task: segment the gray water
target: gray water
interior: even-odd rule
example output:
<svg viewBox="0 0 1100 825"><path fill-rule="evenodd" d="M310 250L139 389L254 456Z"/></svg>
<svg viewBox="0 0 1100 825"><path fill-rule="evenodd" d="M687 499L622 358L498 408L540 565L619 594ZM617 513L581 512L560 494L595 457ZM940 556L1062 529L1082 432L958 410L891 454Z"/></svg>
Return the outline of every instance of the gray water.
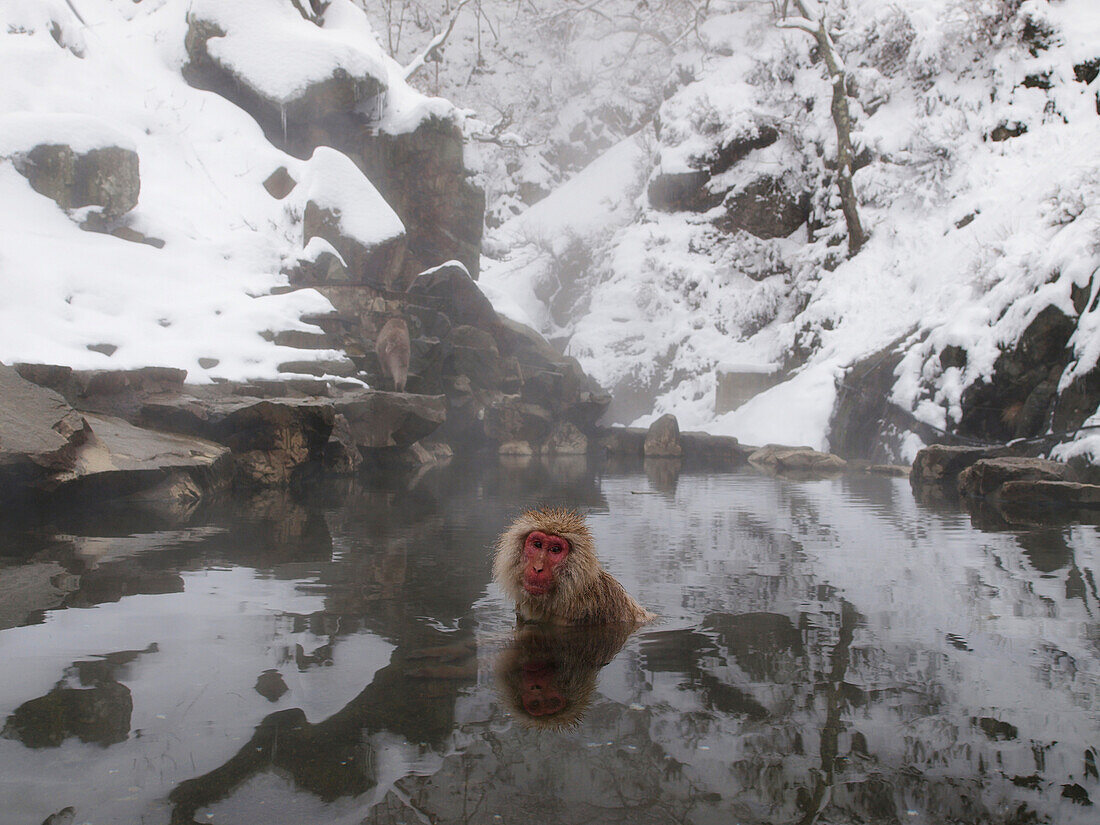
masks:
<svg viewBox="0 0 1100 825"><path fill-rule="evenodd" d="M329 485L301 497L281 492L188 513L101 511L9 526L0 540L0 824L33 825L71 806L57 822L96 823L789 823L1096 823L1100 791L1100 622L1096 578L1100 539L1095 525L977 529L964 511L915 503L905 480L855 477L790 482L755 474L681 475L657 465L618 475L579 461L483 467L456 464L418 478ZM510 607L490 580L489 545L516 511L537 501L587 510L605 565L661 620L630 635L517 632ZM550 712L529 702L532 679L554 693Z"/></svg>

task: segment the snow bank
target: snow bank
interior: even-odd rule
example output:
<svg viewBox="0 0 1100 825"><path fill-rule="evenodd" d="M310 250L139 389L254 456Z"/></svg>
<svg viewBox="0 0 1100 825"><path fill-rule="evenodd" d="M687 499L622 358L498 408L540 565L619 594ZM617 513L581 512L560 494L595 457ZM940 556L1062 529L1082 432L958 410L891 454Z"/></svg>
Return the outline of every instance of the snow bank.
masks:
<svg viewBox="0 0 1100 825"><path fill-rule="evenodd" d="M387 75L381 50L367 29L356 29L352 27L319 27L304 19L289 1L281 0L192 0L189 12L193 18L212 22L226 33L222 36L211 37L207 44L208 53L222 65L247 81L258 92L273 102L285 103L298 96L310 86L327 79L339 71L355 77L371 76L384 83Z"/></svg>
<svg viewBox="0 0 1100 825"><path fill-rule="evenodd" d="M533 227L546 226L557 247L505 242L500 263L486 266L497 292L580 360L584 368L619 394L636 393L652 405L635 423L676 412L683 425L733 434L752 444L768 439L824 447L838 370L900 340L908 349L891 399L938 428L958 420L962 392L990 374L1000 349L1013 343L1042 308L1052 304L1080 320L1071 340L1075 360L1060 379L1063 388L1100 362L1100 312L1093 308L1100 257L1100 170L1097 83L1075 78L1074 65L1100 57L1100 7L1089 0L1067 0L1057 4L919 0L898 7L869 0L835 0L826 4L852 84L855 139L874 159L854 176L870 241L854 260L843 260L844 226L828 166L836 152L827 81L804 32L777 30L767 4L716 3L701 33L709 50L685 56L696 77L662 106L657 144L661 171L685 171L762 120L779 125L781 142L752 154L723 174L723 185L739 186L770 166L810 194L816 235L767 241L716 230L710 214L661 215L642 206L628 224L607 220L585 239L584 295L566 295L558 281L569 222L554 223L538 211L549 198L526 213ZM795 378L720 419L714 413L715 368L730 361L795 366ZM938 355L949 345L966 351L966 367L943 368ZM1088 310L1078 316L1070 296L1091 284ZM605 192L600 176L574 182ZM907 457L920 445L910 438Z"/></svg>
<svg viewBox="0 0 1100 825"><path fill-rule="evenodd" d="M365 240L383 240L401 231L401 223L349 160L325 149L307 163L272 148L249 115L214 94L193 89L181 77L189 11L224 23L227 36L210 40L211 50L278 101L339 70L367 73L387 81L408 127L415 121L411 112L444 114L446 108L391 80L396 64L384 56L362 12L347 0L334 1L322 29L302 19L290 4L276 0L162 0L135 5L128 0L80 0L78 18L65 0L8 0L0 12L0 187L0 360L62 363L78 368L122 368L159 365L187 368L191 381L274 377L281 362L321 359L332 353L278 348L261 337L265 331L314 328L300 322L302 314L331 311L331 304L312 289L272 295L288 282L282 273L302 257L301 209L303 196L341 205L350 231ZM79 152L112 144L132 149L139 155L141 188L138 205L121 219L127 228L164 243L162 248L79 229L89 209L68 213L31 189L9 158L40 143L67 143ZM262 182L281 165L303 184L283 202L268 196Z"/></svg>
<svg viewBox="0 0 1100 825"><path fill-rule="evenodd" d="M311 201L321 208L333 211L338 217L341 234L358 241L368 248L404 234L405 228L400 219L377 190L346 155L328 147L317 147L309 162L301 168L303 179L292 195L298 197L301 204Z"/></svg>

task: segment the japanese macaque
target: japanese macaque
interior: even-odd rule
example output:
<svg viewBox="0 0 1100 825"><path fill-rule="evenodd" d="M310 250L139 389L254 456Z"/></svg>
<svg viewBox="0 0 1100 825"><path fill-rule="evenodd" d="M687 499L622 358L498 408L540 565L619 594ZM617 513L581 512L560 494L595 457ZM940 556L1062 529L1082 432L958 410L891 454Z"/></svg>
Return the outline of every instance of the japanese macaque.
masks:
<svg viewBox="0 0 1100 825"><path fill-rule="evenodd" d="M639 605L609 573L604 570L596 557L593 538L583 518L574 511L562 509L536 509L524 512L498 538L494 562L494 578L508 596L515 602L517 614L521 620L568 625L595 625L615 623L643 624L656 616Z"/></svg>
<svg viewBox="0 0 1100 825"><path fill-rule="evenodd" d="M568 729L577 725L591 701L597 685L599 670L615 657L636 626L628 623L613 623L594 627L564 627L530 624L520 625L511 644L502 650L495 663L494 669L499 695L519 723L530 728Z"/></svg>
<svg viewBox="0 0 1100 825"><path fill-rule="evenodd" d="M411 348L408 326L405 320L399 317L391 317L383 326L378 335L375 346L383 374L393 380L395 392L404 393L408 376Z"/></svg>

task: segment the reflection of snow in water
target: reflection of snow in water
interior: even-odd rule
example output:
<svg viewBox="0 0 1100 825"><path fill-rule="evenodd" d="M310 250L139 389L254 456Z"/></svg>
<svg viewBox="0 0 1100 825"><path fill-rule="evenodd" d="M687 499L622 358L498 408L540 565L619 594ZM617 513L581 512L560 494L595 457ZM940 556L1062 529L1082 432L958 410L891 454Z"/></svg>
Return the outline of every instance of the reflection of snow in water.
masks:
<svg viewBox="0 0 1100 825"><path fill-rule="evenodd" d="M13 740L0 740L0 823L23 823L77 801L80 820L164 821L167 794L177 783L220 767L248 742L258 722L275 709L302 708L311 723L332 717L369 684L395 648L428 674L441 654L437 676L402 681L400 659L385 690L370 694L371 717L393 707L429 715L451 702L455 721L442 746L407 740L392 731L361 732L372 782L359 796L323 802L271 767L248 775L223 799L198 808L200 822L360 822L365 818L458 821L476 810L475 821L542 822L549 803L560 821L633 822L792 821L827 804L829 821L854 821L875 811L910 822L1002 820L1022 803L1056 822L1089 823L1091 810L1062 798L1062 785L1077 785L1100 800L1100 781L1086 769L1086 752L1100 745L1096 570L1100 539L1093 526L981 533L959 512L916 505L904 481L856 478L790 483L748 474L666 478L603 477L591 523L607 567L662 619L635 634L599 675L598 693L576 731L537 733L514 724L497 694L493 661L512 636L513 613L489 580L486 554L500 514L514 510L515 485L471 485L466 477L430 511L386 509L388 521L358 522L378 515L362 502L324 511L332 544L348 551L271 574L241 567L182 574L184 593L130 596L92 609L51 611L44 624L0 632L9 679L0 689L0 714L49 691L68 665L96 654L159 645L117 672L134 697L131 738L107 749L69 739L58 749L29 750ZM271 704L254 691L256 677L268 668L278 668L290 691ZM361 630L319 636L358 611L377 618L387 641ZM473 627L478 644L477 666L456 682L457 658ZM485 522L447 534L448 526L474 512ZM462 566L445 588L438 586L447 563ZM120 557L103 539L105 559Z"/></svg>
<svg viewBox="0 0 1100 825"><path fill-rule="evenodd" d="M114 651L142 650L154 641L160 650L142 654L117 677L132 693L131 735L126 742L106 748L69 739L58 749L28 750L14 740L0 739L0 800L0 823L30 821L24 811L55 811L78 800L78 821L139 822L143 814L165 804L162 798L174 783L219 766L249 740L255 725L274 710L300 706L311 720L325 718L347 703L388 660L392 647L371 634L359 634L343 639L338 652L340 667L296 668L293 657L296 643L313 650L328 639L294 629L294 615L307 615L323 608L323 598L301 593L298 582L261 577L251 568L229 568L183 574L184 592L165 595L137 595L86 610L65 610L48 613L46 623L5 631L0 640L8 673L19 674L18 687L9 683L0 694L0 715L5 717L21 703L48 692L71 662ZM273 704L254 690L257 677L270 667L279 670L290 690Z"/></svg>

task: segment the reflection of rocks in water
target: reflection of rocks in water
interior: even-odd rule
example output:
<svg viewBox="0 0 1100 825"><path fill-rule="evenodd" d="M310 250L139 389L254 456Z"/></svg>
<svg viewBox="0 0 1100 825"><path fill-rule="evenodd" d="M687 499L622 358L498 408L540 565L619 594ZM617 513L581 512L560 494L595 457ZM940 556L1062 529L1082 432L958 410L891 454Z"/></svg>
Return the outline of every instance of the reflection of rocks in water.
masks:
<svg viewBox="0 0 1100 825"><path fill-rule="evenodd" d="M59 747L66 738L74 736L87 743L95 743L105 746L125 741L129 734L133 699L128 688L118 682L107 682L93 687L80 689L57 687L44 696L28 701L15 710L8 720L3 730L3 736L17 739L30 748Z"/></svg>
<svg viewBox="0 0 1100 825"><path fill-rule="evenodd" d="M84 607L120 601L123 597L137 595L159 595L184 592L183 578L176 571L146 569L131 561L121 561L102 565L79 575L79 588L65 599L65 607Z"/></svg>
<svg viewBox="0 0 1100 825"><path fill-rule="evenodd" d="M801 632L786 615L773 613L758 612L734 615L721 613L709 615L703 622L704 629L714 632L719 643L753 681L785 683L802 671L804 652Z"/></svg>
<svg viewBox="0 0 1100 825"><path fill-rule="evenodd" d="M644 634L641 644L642 663L646 671L655 673L662 672L682 674L686 675L695 672L700 667L700 659L706 655L713 655L718 652L718 647L710 637L691 629L679 629L668 631L650 631Z"/></svg>
<svg viewBox="0 0 1100 825"><path fill-rule="evenodd" d="M417 653L408 654L403 647L394 652L390 664L378 671L370 684L340 710L319 722L311 723L299 707L269 713L238 752L212 771L181 782L168 796L173 807L172 822L191 823L199 809L229 796L252 776L274 770L287 778L298 790L311 793L327 803L342 797L356 797L377 786L378 769L369 734L386 731L405 741L440 750L446 737L454 730L454 706L457 696L476 682L476 670L463 679L451 674L433 676L419 671L429 661L463 650L474 650L473 641L422 628L404 638Z"/></svg>
<svg viewBox="0 0 1100 825"><path fill-rule="evenodd" d="M28 564L0 569L0 630L16 627L25 623L41 622L41 613L62 603L66 595L79 585L73 577L68 575L63 567L53 562L47 563Z"/></svg>
<svg viewBox="0 0 1100 825"><path fill-rule="evenodd" d="M1034 568L1041 573L1049 573L1066 568L1072 565L1074 557L1073 551L1067 543L1065 533L1061 530L1054 528L1048 528L1019 534L1018 542Z"/></svg>
<svg viewBox="0 0 1100 825"><path fill-rule="evenodd" d="M288 692L288 688L281 674L276 669L267 669L258 677L254 689L258 693L270 702L275 702Z"/></svg>
<svg viewBox="0 0 1100 825"><path fill-rule="evenodd" d="M469 639L448 645L423 648L410 652L406 658L409 664L405 672L407 676L418 679L457 680L476 680L478 669L476 640Z"/></svg>
<svg viewBox="0 0 1100 825"><path fill-rule="evenodd" d="M546 468L549 476L555 478L559 484L582 486L592 482L593 473L589 466L589 459L587 455L557 455L542 457L542 463Z"/></svg>
<svg viewBox="0 0 1100 825"><path fill-rule="evenodd" d="M559 729L576 727L591 702L597 683L599 670L613 659L636 627L628 624L578 627L559 627L525 624L518 627L511 644L502 651L495 664L498 692L514 717L525 727Z"/></svg>
<svg viewBox="0 0 1100 825"><path fill-rule="evenodd" d="M644 470L650 483L655 490L672 494L676 492L677 485L682 467L682 460L675 458L653 458L647 457L644 461Z"/></svg>
<svg viewBox="0 0 1100 825"><path fill-rule="evenodd" d="M758 720L768 717L768 711L747 692L718 678L704 669L702 661L704 657L715 657L722 649L708 636L693 630L681 629L670 631L654 631L645 634L641 646L642 659L646 670L655 673L663 672L681 674L687 678L686 684L698 690L707 709L735 716L740 716Z"/></svg>
<svg viewBox="0 0 1100 825"><path fill-rule="evenodd" d="M297 668L302 671L319 666L331 666L333 662L333 644L329 642L318 647L308 654L301 644L296 644L294 658Z"/></svg>
<svg viewBox="0 0 1100 825"><path fill-rule="evenodd" d="M42 823L42 825L72 825L75 819L75 808L68 806L47 817Z"/></svg>
<svg viewBox="0 0 1100 825"><path fill-rule="evenodd" d="M74 662L60 682L46 695L23 703L9 717L2 732L5 737L17 739L30 748L59 747L68 737L75 737L84 742L106 746L125 741L129 737L133 704L130 689L117 681L118 675L142 653L156 652L158 648L154 642L144 651L124 651L103 655L91 660ZM70 683L81 685L74 688Z"/></svg>

